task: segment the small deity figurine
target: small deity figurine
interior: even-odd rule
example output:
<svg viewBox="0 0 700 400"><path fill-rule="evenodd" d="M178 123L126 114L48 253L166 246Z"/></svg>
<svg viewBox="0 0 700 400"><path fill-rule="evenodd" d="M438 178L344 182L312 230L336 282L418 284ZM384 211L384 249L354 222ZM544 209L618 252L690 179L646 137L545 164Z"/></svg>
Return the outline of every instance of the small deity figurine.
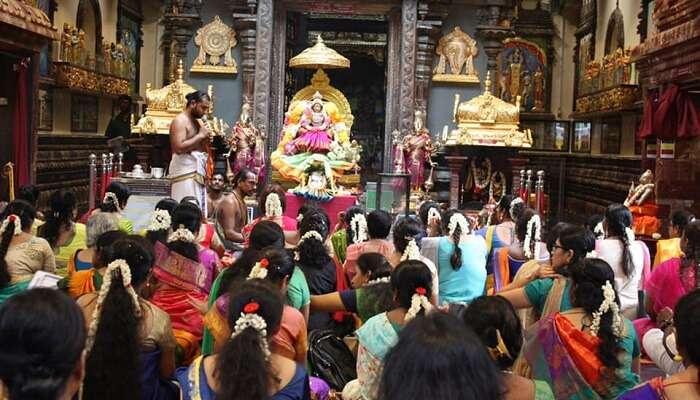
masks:
<svg viewBox="0 0 700 400"><path fill-rule="evenodd" d="M651 170L647 169L640 177L638 186L636 186L632 183L626 199L624 205L628 207L635 205L639 206L643 204L648 200L653 202L653 197L655 185L653 172Z"/></svg>
<svg viewBox="0 0 700 400"><path fill-rule="evenodd" d="M334 138L333 128L331 118L325 110L321 94L317 91L313 96L312 101L305 109L301 117L295 139L285 145L285 154L291 155L308 152L313 153L320 153L327 154L330 150L330 145Z"/></svg>
<svg viewBox="0 0 700 400"><path fill-rule="evenodd" d="M540 65L536 71L533 76L534 80L534 104L533 111L544 111L545 95L545 87L544 74Z"/></svg>
<svg viewBox="0 0 700 400"><path fill-rule="evenodd" d="M76 28L72 28L71 33L71 53L70 55L71 63L75 64L79 64L80 62L80 55L78 51L78 47L79 39L78 31Z"/></svg>
<svg viewBox="0 0 700 400"><path fill-rule="evenodd" d="M84 66L86 63L86 53L85 42L86 38L85 37L85 33L83 30L78 30L77 58L74 62L79 65Z"/></svg>
<svg viewBox="0 0 700 400"><path fill-rule="evenodd" d="M414 131L404 137L402 143L404 158L406 172L411 175L411 186L414 191L419 191L421 186L424 182L425 163L429 161L434 151L431 135L427 128L425 128L425 116L424 112L420 110L416 110L414 114Z"/></svg>
<svg viewBox="0 0 700 400"><path fill-rule="evenodd" d="M264 147L264 135L252 124L251 115L251 107L248 101L244 100L241 109L241 113L239 119L234 125L231 136L228 140L230 152L235 152L235 158L233 161L233 173L234 175L244 168L250 169L257 175L260 182L264 181L265 162Z"/></svg>
<svg viewBox="0 0 700 400"><path fill-rule="evenodd" d="M111 60L110 47L109 43L103 41L102 46L102 72L107 74L111 74Z"/></svg>
<svg viewBox="0 0 700 400"><path fill-rule="evenodd" d="M63 32L61 38L61 60L68 63L72 62L71 57L71 41L72 37L71 32L72 28L68 23L64 23L63 28Z"/></svg>
<svg viewBox="0 0 700 400"><path fill-rule="evenodd" d="M399 130L394 130L392 133L392 142L394 150L393 164L394 166L393 172L399 174L405 173L404 150L402 141L400 137L401 135Z"/></svg>
<svg viewBox="0 0 700 400"><path fill-rule="evenodd" d="M521 93L520 85L523 66L523 62L524 60L520 49L516 48L510 56L509 61L508 85L507 98L501 98L506 101L513 102Z"/></svg>

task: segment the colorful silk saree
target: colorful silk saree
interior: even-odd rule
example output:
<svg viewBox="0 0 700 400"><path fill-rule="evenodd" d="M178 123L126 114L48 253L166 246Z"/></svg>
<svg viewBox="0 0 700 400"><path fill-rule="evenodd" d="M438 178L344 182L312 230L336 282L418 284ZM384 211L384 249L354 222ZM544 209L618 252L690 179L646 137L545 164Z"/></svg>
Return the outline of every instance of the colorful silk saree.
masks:
<svg viewBox="0 0 700 400"><path fill-rule="evenodd" d="M613 399L638 384L638 376L632 373L630 369L633 354L624 354L621 367L613 371L606 369L597 355L600 339L580 330L559 312L542 320L526 333L524 354L531 368L534 379L546 381L550 384L555 397L560 400ZM632 339L636 340L629 323L625 321L625 335L633 334Z"/></svg>
<svg viewBox="0 0 700 400"><path fill-rule="evenodd" d="M190 300L192 299L206 303L214 278L218 256L211 250L207 249L201 250L199 254L200 262L194 261L170 250L164 245L158 242L155 245L156 259L154 265L154 275L159 281L158 287L150 301L170 315L174 334L183 353L178 354L178 358L184 360L191 360L198 352L203 333L203 319L198 309L194 307Z"/></svg>

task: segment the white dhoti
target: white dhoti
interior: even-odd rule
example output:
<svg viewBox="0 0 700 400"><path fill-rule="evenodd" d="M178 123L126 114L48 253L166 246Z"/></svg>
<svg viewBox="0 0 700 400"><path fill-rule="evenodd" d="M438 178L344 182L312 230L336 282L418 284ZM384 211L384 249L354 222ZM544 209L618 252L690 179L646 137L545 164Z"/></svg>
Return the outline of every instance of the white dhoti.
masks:
<svg viewBox="0 0 700 400"><path fill-rule="evenodd" d="M208 154L197 150L192 152L180 154L173 154L169 168L169 178L171 182L171 197L179 203L184 197L191 196L197 199L205 219L207 215L206 170Z"/></svg>

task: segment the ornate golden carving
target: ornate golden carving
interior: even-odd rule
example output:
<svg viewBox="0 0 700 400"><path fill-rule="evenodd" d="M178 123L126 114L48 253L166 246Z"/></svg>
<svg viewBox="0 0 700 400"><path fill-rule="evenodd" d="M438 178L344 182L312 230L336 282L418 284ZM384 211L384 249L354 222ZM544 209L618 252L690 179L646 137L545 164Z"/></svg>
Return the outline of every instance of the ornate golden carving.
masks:
<svg viewBox="0 0 700 400"><path fill-rule="evenodd" d="M290 59L289 66L295 68L329 69L332 68L350 68L350 60L325 45L320 35L319 34L315 45L306 49L296 56Z"/></svg>
<svg viewBox="0 0 700 400"><path fill-rule="evenodd" d="M153 134L169 134L170 123L178 114L184 110L187 104L186 95L196 90L183 80L184 71L181 59L178 64L177 77L171 84L159 89L152 89L149 82L146 86L146 101L147 111L139 120L137 124L131 127L132 133ZM223 135L228 126L226 122L217 118L210 116L207 126L215 135ZM212 100L211 111L213 114L214 104L211 84L209 87L209 93Z"/></svg>
<svg viewBox="0 0 700 400"><path fill-rule="evenodd" d="M640 91L636 85L621 85L616 87L611 88L589 95L581 97L576 100L576 112L582 113L604 111L615 110L631 106L639 99Z"/></svg>
<svg viewBox="0 0 700 400"><path fill-rule="evenodd" d="M444 36L439 40L436 52L439 57L437 65L434 70L433 81L463 83L479 83L478 72L474 69L473 58L477 56L479 51L475 40L461 30L460 26L455 26L454 30L450 33Z"/></svg>
<svg viewBox="0 0 700 400"><path fill-rule="evenodd" d="M484 93L466 102L459 103L459 95L455 95L455 104L454 111L457 128L451 132L445 145L479 145L521 147L532 147L532 141L530 130L519 131L519 119L520 99L518 95L515 106L492 95L490 89L491 83L490 74L487 74Z"/></svg>
<svg viewBox="0 0 700 400"><path fill-rule="evenodd" d="M217 14L213 21L198 30L194 39L195 45L199 46L199 54L195 59L189 72L226 73L237 73L237 68L236 63L231 54L231 49L237 45L236 34L232 28L223 23Z"/></svg>
<svg viewBox="0 0 700 400"><path fill-rule="evenodd" d="M129 93L129 84L128 80L115 76L102 74L88 69L62 62L55 62L54 67L56 86L77 90L92 92L96 94L104 94L114 96L124 95Z"/></svg>

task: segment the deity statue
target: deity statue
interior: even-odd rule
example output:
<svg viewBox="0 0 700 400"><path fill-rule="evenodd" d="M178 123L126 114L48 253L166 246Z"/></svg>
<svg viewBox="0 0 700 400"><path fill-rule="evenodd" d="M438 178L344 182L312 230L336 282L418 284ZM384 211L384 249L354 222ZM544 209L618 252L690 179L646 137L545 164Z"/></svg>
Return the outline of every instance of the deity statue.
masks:
<svg viewBox="0 0 700 400"><path fill-rule="evenodd" d="M624 205L628 207L635 205L639 206L645 203L646 201L653 202L653 197L655 185L653 172L651 170L647 169L640 177L638 186L632 183L625 201Z"/></svg>
<svg viewBox="0 0 700 400"><path fill-rule="evenodd" d="M507 98L502 99L511 102L517 97L521 95L520 83L521 77L522 65L524 60L520 49L516 48L510 55L509 60L507 85L508 89L507 94Z"/></svg>
<svg viewBox="0 0 700 400"><path fill-rule="evenodd" d="M239 119L235 124L232 130L232 135L227 140L230 149L229 154L235 151L235 158L233 161L233 175L237 174L242 168L248 168L258 175L258 182L264 181L265 167L264 141L266 137L252 124L251 113L251 105L246 101L244 101L241 108L241 113Z"/></svg>
<svg viewBox="0 0 700 400"><path fill-rule="evenodd" d="M534 75L534 107L531 109L534 111L544 111L545 95L545 81L544 74L540 65L537 69Z"/></svg>
<svg viewBox="0 0 700 400"><path fill-rule="evenodd" d="M526 108L532 98L532 80L530 75L525 71L522 78L521 99L521 108Z"/></svg>
<svg viewBox="0 0 700 400"><path fill-rule="evenodd" d="M638 186L632 183L627 197L623 204L631 210L633 218L632 229L636 235L642 235L651 236L658 233L661 227L659 208L655 201L654 194L655 188L653 172L648 169L640 176Z"/></svg>
<svg viewBox="0 0 700 400"><path fill-rule="evenodd" d="M414 130L403 138L402 143L406 171L411 175L411 186L414 191L418 191L424 182L425 163L430 161L431 157L434 152L434 148L430 133L425 126L425 116L424 112L420 110L416 110L414 114Z"/></svg>
<svg viewBox="0 0 700 400"><path fill-rule="evenodd" d="M80 62L80 56L78 52L78 46L79 40L78 31L76 28L72 28L71 33L71 46L70 44L71 52L70 57L71 63L75 64L79 64Z"/></svg>
<svg viewBox="0 0 700 400"><path fill-rule="evenodd" d="M77 56L74 62L79 65L85 65L86 61L86 56L85 39L85 32L82 30L78 30Z"/></svg>
<svg viewBox="0 0 700 400"><path fill-rule="evenodd" d="M438 63L434 70L434 80L438 81L479 82L478 78L478 74L474 67L473 60L478 54L478 49L476 41L467 34L463 32L459 26L455 26L454 30L440 39L436 51L437 55L439 56Z"/></svg>
<svg viewBox="0 0 700 400"><path fill-rule="evenodd" d="M72 33L71 35L72 28L68 23L64 23L63 28L63 32L61 36L61 61L71 63L71 45Z"/></svg>
<svg viewBox="0 0 700 400"><path fill-rule="evenodd" d="M291 155L308 152L313 153L328 153L330 150L330 145L334 138L334 131L330 116L325 110L321 94L317 91L313 96L312 101L305 109L301 117L296 135L294 139L285 145L285 154Z"/></svg>
<svg viewBox="0 0 700 400"><path fill-rule="evenodd" d="M393 162L394 166L393 173L405 173L405 168L404 152L403 143L401 139L401 135L399 130L394 130L392 133L392 144L394 149Z"/></svg>

